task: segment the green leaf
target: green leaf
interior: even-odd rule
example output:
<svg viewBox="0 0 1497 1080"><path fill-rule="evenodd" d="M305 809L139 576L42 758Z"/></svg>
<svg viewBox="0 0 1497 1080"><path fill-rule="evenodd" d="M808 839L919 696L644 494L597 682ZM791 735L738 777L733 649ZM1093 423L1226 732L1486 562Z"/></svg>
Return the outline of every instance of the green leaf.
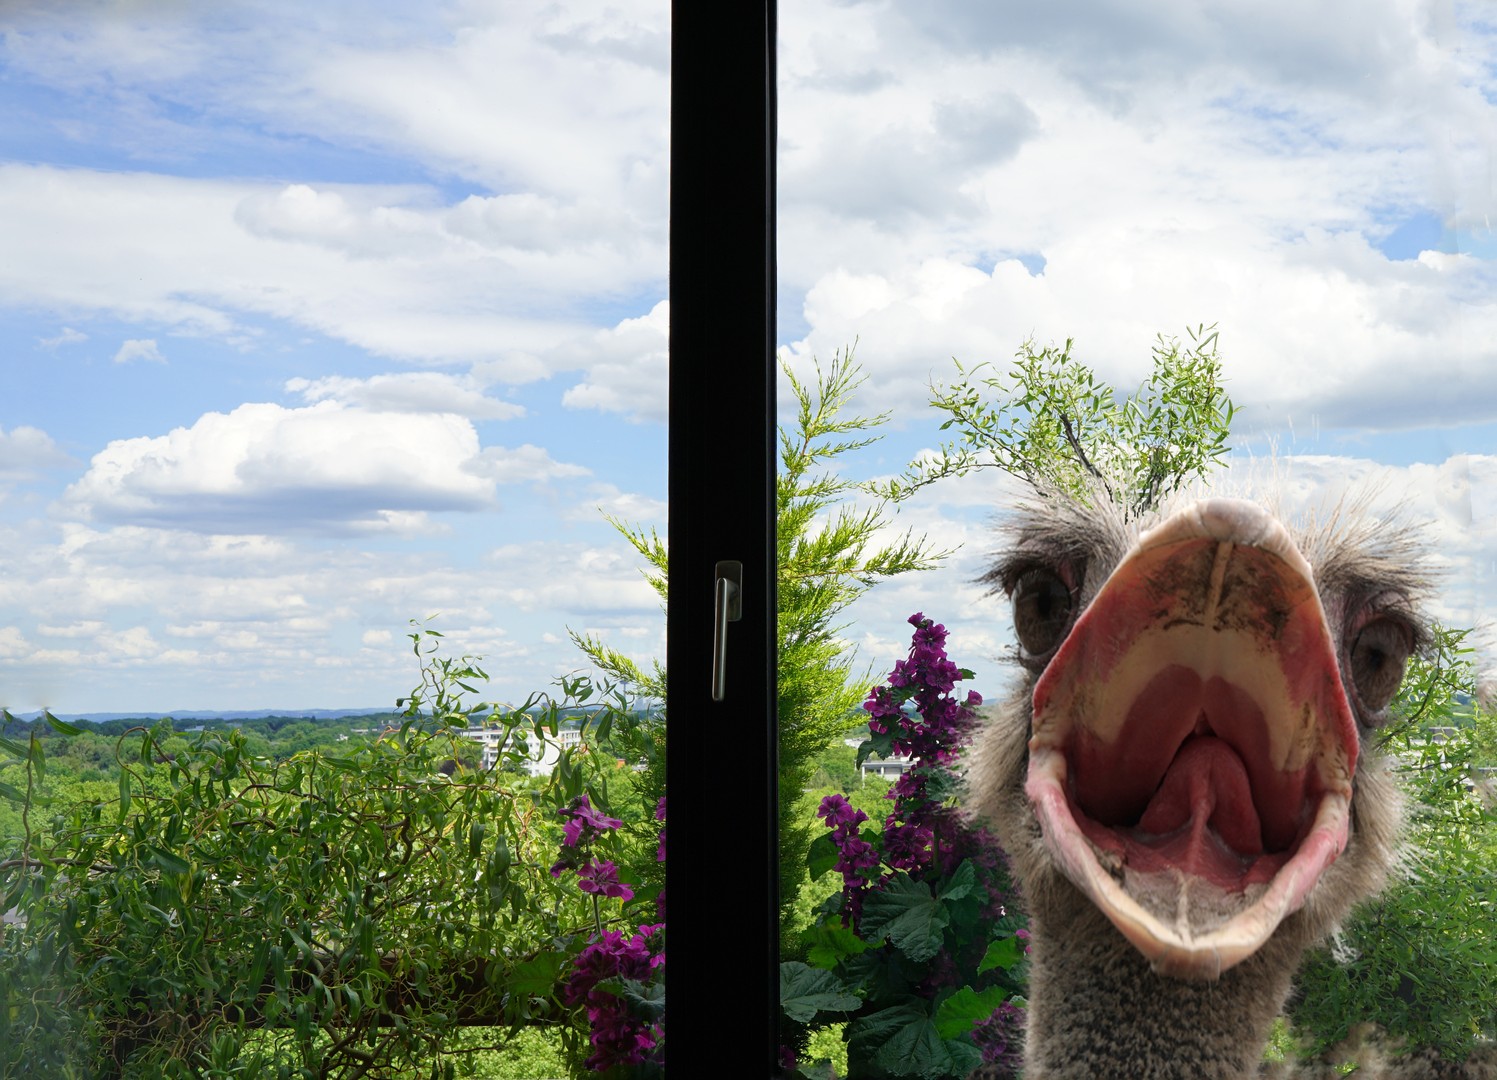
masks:
<svg viewBox="0 0 1497 1080"><path fill-rule="evenodd" d="M899 1032L909 1027L931 1022L921 1003L904 1002L857 1018L848 1025L847 1036L850 1055L855 1051L862 1057L872 1057Z"/></svg>
<svg viewBox="0 0 1497 1080"><path fill-rule="evenodd" d="M862 954L870 947L855 931L839 924L819 923L807 929L802 936L802 941L808 946L807 959L813 967L831 971L844 959Z"/></svg>
<svg viewBox="0 0 1497 1080"><path fill-rule="evenodd" d="M943 904L932 895L929 887L901 872L886 880L881 889L868 895L864 900L863 917L863 935L874 940L887 939L914 961L925 961L934 957L941 949L944 931L949 922L949 914Z"/></svg>
<svg viewBox="0 0 1497 1080"><path fill-rule="evenodd" d="M49 712L44 712L44 717L47 723L58 733L69 736L83 734L85 729L74 724L60 720Z"/></svg>
<svg viewBox="0 0 1497 1080"><path fill-rule="evenodd" d="M1022 941L1014 935L1009 935L990 943L978 968L978 975L997 968L1010 971L1023 957Z"/></svg>
<svg viewBox="0 0 1497 1080"><path fill-rule="evenodd" d="M787 1017L798 1023L808 1023L820 1012L853 1012L862 1005L861 999L853 993L831 972L813 968L796 960L780 964L780 1007Z"/></svg>
<svg viewBox="0 0 1497 1080"><path fill-rule="evenodd" d="M811 841L807 854L807 861L810 877L814 881L820 879L825 873L834 868L840 857L839 851L833 839L832 834L828 832L820 835Z"/></svg>
<svg viewBox="0 0 1497 1080"><path fill-rule="evenodd" d="M664 1015L666 1000L666 989L663 982L658 981L646 984L632 979L620 979L620 997L629 1004L631 1013L653 1020Z"/></svg>
<svg viewBox="0 0 1497 1080"><path fill-rule="evenodd" d="M934 1022L928 1018L924 1017L900 1027L879 1050L874 1059L876 1064L894 1076L914 1076L930 1078L963 1075L946 1041L940 1035Z"/></svg>
<svg viewBox="0 0 1497 1080"><path fill-rule="evenodd" d="M191 866L189 861L173 853L159 847L150 847L151 856L149 861L167 873L178 874L184 874L190 872Z"/></svg>
<svg viewBox="0 0 1497 1080"><path fill-rule="evenodd" d="M892 753L895 735L892 729L882 733L874 733L858 747L856 764L859 768L871 757L882 759L888 758Z"/></svg>
<svg viewBox="0 0 1497 1080"><path fill-rule="evenodd" d="M512 994L548 998L554 995L559 975L567 960L567 954L556 951L544 951L531 958L516 964L509 969L506 987Z"/></svg>
<svg viewBox="0 0 1497 1080"><path fill-rule="evenodd" d="M977 1023L987 1019L1009 997L1009 991L996 985L979 992L966 985L941 1002L933 1019L942 1039L949 1039L967 1035Z"/></svg>
<svg viewBox="0 0 1497 1080"><path fill-rule="evenodd" d="M978 873L973 867L971 858L964 858L957 870L940 890L940 900L961 900L978 884Z"/></svg>

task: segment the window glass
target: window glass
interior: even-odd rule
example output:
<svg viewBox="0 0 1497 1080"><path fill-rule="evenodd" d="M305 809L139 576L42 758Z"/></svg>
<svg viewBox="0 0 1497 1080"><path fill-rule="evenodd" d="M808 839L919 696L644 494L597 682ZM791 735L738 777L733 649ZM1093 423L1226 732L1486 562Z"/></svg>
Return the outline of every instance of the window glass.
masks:
<svg viewBox="0 0 1497 1080"><path fill-rule="evenodd" d="M4 18L4 150L0 168L0 342L0 703L22 713L159 715L172 710L386 710L415 683L408 619L444 633L444 651L484 655L497 699L515 700L586 663L567 633L589 634L640 661L663 653L664 618L631 550L604 516L664 530L669 27L667 5L392 5L370 8L145 3L108 6L10 5Z"/></svg>
<svg viewBox="0 0 1497 1080"><path fill-rule="evenodd" d="M887 477L955 432L939 432L928 384L955 378L954 362L1007 366L1023 342L1064 345L1125 396L1148 378L1156 336L1214 324L1234 403L1232 482L1267 479L1291 513L1335 497L1348 481L1377 480L1377 501L1434 521L1454 570L1440 593L1451 621L1475 625L1493 563L1494 341L1493 123L1495 37L1478 4L1307 12L1288 4L1188 13L1173 7L841 3L786 3L780 12L779 340L798 376L853 345L864 376L853 411L892 413L882 443L843 459L849 477ZM985 693L1003 686L1007 618L978 581L992 547L991 514L1023 490L990 470L936 485L913 499L898 522L958 550L939 571L902 577L859 602L844 636L879 673L905 651L904 617L921 609L948 625Z"/></svg>
<svg viewBox="0 0 1497 1080"><path fill-rule="evenodd" d="M1218 490L1258 495L1290 518L1396 511L1425 530L1441 567L1431 611L1449 627L1484 627L1497 551L1497 245L1492 164L1497 147L1497 32L1481 4L1261 5L970 4L958 0L783 4L779 21L778 326L780 354L801 387L853 352L862 382L849 395L843 415L886 416L879 443L840 451L831 474L843 507L875 514L882 504L860 481L887 483L965 433L929 401L966 371L1007 381L1021 348L1067 350L1123 401L1141 392L1169 339L1214 345L1235 411ZM947 628L946 651L987 701L1003 700L1021 677L1006 601L983 580L1002 541L993 524L1034 489L998 468L982 468L920 488L887 514L875 541L920 536L949 553L938 569L900 574L870 589L829 623L852 676L881 680L910 650L909 618L919 612ZM894 869L908 838L885 825L896 804L876 798L908 764L883 753L858 768L852 750L868 733L851 722L803 775L781 774L806 790L797 822L820 847L783 877L786 955L832 967L865 1004L851 1047L854 1072L882 1046L912 1047L935 1029L915 1006L897 1037L866 1018L907 988L862 954L838 965L828 931L803 937L822 903ZM926 953L913 994L927 1001L964 984L951 931ZM891 877L869 939L882 939L884 912L945 883L950 861L914 886ZM859 827L884 836L883 866L860 845ZM797 425L790 379L782 380L780 422ZM1494 640L1481 628L1467 640L1489 665ZM835 503L805 533L834 537ZM846 1050L834 1036L812 1043L810 1057ZM934 1037L913 1055L938 1072ZM989 1028L984 1053L1008 1038Z"/></svg>

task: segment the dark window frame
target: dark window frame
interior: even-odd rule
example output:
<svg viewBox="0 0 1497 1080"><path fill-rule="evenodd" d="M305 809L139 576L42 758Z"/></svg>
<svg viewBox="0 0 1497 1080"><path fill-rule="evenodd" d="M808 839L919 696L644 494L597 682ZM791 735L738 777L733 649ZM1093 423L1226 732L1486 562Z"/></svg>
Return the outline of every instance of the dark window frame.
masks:
<svg viewBox="0 0 1497 1080"><path fill-rule="evenodd" d="M776 1068L778 1003L777 746L775 547L775 0L672 0L670 345L668 694L667 698L669 830L668 1067L676 1077L772 1076ZM729 626L725 700L711 699L715 564L722 559L743 563L743 618Z"/></svg>

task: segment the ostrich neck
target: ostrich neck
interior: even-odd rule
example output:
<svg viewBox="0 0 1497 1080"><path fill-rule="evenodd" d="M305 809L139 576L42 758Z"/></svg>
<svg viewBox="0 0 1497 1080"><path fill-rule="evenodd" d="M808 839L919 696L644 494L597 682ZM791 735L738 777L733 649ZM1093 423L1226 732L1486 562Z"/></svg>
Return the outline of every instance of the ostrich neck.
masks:
<svg viewBox="0 0 1497 1080"><path fill-rule="evenodd" d="M1224 973L1216 983L1188 982L1155 974L1141 955L1093 908L1083 902L1069 911L1034 912L1025 1074L1026 1080L1078 1080L1103 1077L1125 1077L1143 1080L1233 1080L1256 1075L1263 1048L1289 989L1300 951L1271 941L1260 952Z"/></svg>

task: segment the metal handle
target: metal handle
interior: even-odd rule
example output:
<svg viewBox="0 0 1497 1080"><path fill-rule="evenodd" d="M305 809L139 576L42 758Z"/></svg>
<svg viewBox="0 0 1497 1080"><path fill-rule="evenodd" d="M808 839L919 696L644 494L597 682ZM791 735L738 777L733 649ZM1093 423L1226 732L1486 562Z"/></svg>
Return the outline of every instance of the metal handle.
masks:
<svg viewBox="0 0 1497 1080"><path fill-rule="evenodd" d="M725 700L726 688L727 623L740 621L742 613L742 561L726 560L715 563L715 606L712 687L712 701Z"/></svg>

